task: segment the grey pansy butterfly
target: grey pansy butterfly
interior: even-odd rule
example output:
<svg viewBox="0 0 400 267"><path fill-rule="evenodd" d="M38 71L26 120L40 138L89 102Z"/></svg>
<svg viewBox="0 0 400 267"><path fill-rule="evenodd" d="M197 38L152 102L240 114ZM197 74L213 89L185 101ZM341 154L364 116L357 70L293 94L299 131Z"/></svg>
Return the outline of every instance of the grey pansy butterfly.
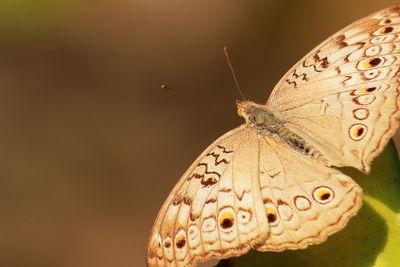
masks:
<svg viewBox="0 0 400 267"><path fill-rule="evenodd" d="M314 49L285 74L274 89L266 105L259 105L249 101L237 101L238 112L247 122L218 139L205 150L183 175L164 203L153 225L147 251L147 262L149 266L192 266L211 258L226 258L243 254L252 248L262 251L281 251L287 249L303 249L309 245L323 242L330 235L344 228L349 219L356 214L361 205L362 190L352 179L330 166L352 166L366 173L370 171L370 163L383 149L398 127L400 100L400 4L377 12L350 25L332 36Z"/></svg>

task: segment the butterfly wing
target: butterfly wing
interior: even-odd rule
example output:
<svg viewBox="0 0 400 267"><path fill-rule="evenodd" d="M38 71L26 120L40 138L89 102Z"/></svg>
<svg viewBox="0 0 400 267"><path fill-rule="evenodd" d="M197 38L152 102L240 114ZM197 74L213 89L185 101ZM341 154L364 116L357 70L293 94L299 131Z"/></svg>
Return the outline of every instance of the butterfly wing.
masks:
<svg viewBox="0 0 400 267"><path fill-rule="evenodd" d="M261 192L263 197L263 201L269 222L270 234L265 243L256 248L261 251L280 251L288 249L303 249L309 245L323 242L330 235L344 228L350 218L356 214L361 206L362 200L362 189L349 177L332 168L327 167L304 155L279 140L260 134L260 147L259 164Z"/></svg>
<svg viewBox="0 0 400 267"><path fill-rule="evenodd" d="M371 160L381 152L398 127L398 119L400 115L400 88L399 84L400 58L400 4L381 10L354 23L335 34L314 49L289 70L282 78L276 86L266 104L288 123L286 127L298 134L324 154L331 165L342 166L353 166L365 172L369 172Z"/></svg>
<svg viewBox="0 0 400 267"><path fill-rule="evenodd" d="M350 218L356 214L361 205L361 188L347 176L327 167L295 150L280 140L267 136L262 132L248 125L243 125L221 137L205 150L182 177L165 202L153 226L147 250L147 261L149 266L193 266L200 262L213 258L226 258L243 254L250 249L280 251L286 249L300 249L312 244L323 242L329 235L342 229Z"/></svg>
<svg viewBox="0 0 400 267"><path fill-rule="evenodd" d="M152 229L147 251L147 262L149 266L193 266L202 261L212 258L224 258L241 255L258 244L265 242L269 233L269 226L263 204L258 173L259 165L258 157L259 150L257 131L246 125L242 125L226 134L217 140L204 151L182 177L169 196L159 212Z"/></svg>

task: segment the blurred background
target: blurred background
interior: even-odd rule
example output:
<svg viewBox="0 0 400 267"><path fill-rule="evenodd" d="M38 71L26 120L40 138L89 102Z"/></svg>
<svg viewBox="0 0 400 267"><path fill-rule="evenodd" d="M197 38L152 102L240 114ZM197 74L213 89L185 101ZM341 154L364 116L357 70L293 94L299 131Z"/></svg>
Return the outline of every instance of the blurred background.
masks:
<svg viewBox="0 0 400 267"><path fill-rule="evenodd" d="M204 148L221 135L243 122L236 114L234 101L239 98L223 53L223 46L229 46L232 61L245 96L258 103L264 103L275 84L290 67L321 41L353 21L397 2L384 0L334 1L302 0L237 1L117 0L112 1L42 0L0 0L0 252L0 266L115 267L145 266L145 249L150 229L160 207L179 177ZM161 89L160 84L167 84L171 89Z"/></svg>

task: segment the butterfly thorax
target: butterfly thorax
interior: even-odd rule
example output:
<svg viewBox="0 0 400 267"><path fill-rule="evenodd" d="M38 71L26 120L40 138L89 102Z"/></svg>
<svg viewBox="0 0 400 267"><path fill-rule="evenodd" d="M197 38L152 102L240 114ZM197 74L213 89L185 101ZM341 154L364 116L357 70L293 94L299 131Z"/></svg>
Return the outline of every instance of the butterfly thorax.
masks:
<svg viewBox="0 0 400 267"><path fill-rule="evenodd" d="M272 134L280 135L285 128L284 124L284 120L279 118L269 109L265 106L256 104L256 103L250 101L238 102L238 114L243 117L244 117L247 123L254 125L258 128L265 130Z"/></svg>
<svg viewBox="0 0 400 267"><path fill-rule="evenodd" d="M306 140L297 134L289 130L285 125L286 124L285 120L281 118L277 115L265 105L260 105L250 101L237 101L237 111L239 115L243 117L246 121L246 123L252 125L253 127L269 136L273 137L278 138L283 141L296 150L306 155L308 155L319 160L325 164L327 164L327 161L323 155L315 148L306 142Z"/></svg>

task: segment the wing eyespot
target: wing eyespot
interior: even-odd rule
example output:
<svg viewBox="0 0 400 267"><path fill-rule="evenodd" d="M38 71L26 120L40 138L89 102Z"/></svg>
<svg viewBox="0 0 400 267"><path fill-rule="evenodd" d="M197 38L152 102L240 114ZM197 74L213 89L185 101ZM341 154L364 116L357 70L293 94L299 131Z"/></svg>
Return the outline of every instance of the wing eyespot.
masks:
<svg viewBox="0 0 400 267"><path fill-rule="evenodd" d="M183 238L179 239L176 243L176 247L179 249L183 248L185 246L186 242L185 238Z"/></svg>
<svg viewBox="0 0 400 267"><path fill-rule="evenodd" d="M316 188L315 188L313 192L313 196L314 200L321 204L326 204L330 202L331 202L334 197L334 191L330 188L326 186L321 186Z"/></svg>
<svg viewBox="0 0 400 267"><path fill-rule="evenodd" d="M366 108L357 108L353 110L353 117L358 120L364 120L368 118L369 116L369 110Z"/></svg>
<svg viewBox="0 0 400 267"><path fill-rule="evenodd" d="M222 212L221 213L219 220L219 224L222 229L226 230L230 228L234 225L235 221L235 217L232 211L228 210L230 211L226 211Z"/></svg>
<svg viewBox="0 0 400 267"><path fill-rule="evenodd" d="M268 222L271 223L275 222L277 219L277 218L276 214L270 213L267 215Z"/></svg>
<svg viewBox="0 0 400 267"><path fill-rule="evenodd" d="M356 96L366 94L373 92L378 88L374 87L367 87L365 88L357 89L353 91L349 94L353 96L358 95Z"/></svg>
<svg viewBox="0 0 400 267"><path fill-rule="evenodd" d="M372 103L376 100L376 96L375 96L371 94L365 94L367 93L363 94L362 94L352 99L353 102L358 105L368 105Z"/></svg>
<svg viewBox="0 0 400 267"><path fill-rule="evenodd" d="M242 224L246 224L250 222L252 217L252 215L251 210L248 210L240 209L237 215L237 217L238 223Z"/></svg>
<svg viewBox="0 0 400 267"><path fill-rule="evenodd" d="M277 213L275 209L276 208L268 207L266 208L267 218L269 223L273 223L277 220L278 216L277 218Z"/></svg>
<svg viewBox="0 0 400 267"><path fill-rule="evenodd" d="M216 226L216 222L214 217L213 216L205 219L204 220L202 224L202 230L205 232L211 232L215 230Z"/></svg>
<svg viewBox="0 0 400 267"><path fill-rule="evenodd" d="M372 46L366 49L364 53L366 55L364 56L370 57L375 56L380 54L382 50L382 47L379 45L374 45L376 46Z"/></svg>
<svg viewBox="0 0 400 267"><path fill-rule="evenodd" d="M386 34L392 32L394 28L389 26L390 27L386 27L381 30L382 35L383 34Z"/></svg>
<svg viewBox="0 0 400 267"><path fill-rule="evenodd" d="M349 136L352 140L357 141L359 141L363 139L367 133L367 131L368 129L366 125L359 123L357 124L353 124L349 129Z"/></svg>
<svg viewBox="0 0 400 267"><path fill-rule="evenodd" d="M164 247L166 248L168 248L172 245L171 244L170 240L165 240L164 243Z"/></svg>
<svg viewBox="0 0 400 267"><path fill-rule="evenodd" d="M291 220L294 214L292 207L286 202L281 200L278 200L278 205L277 210L278 208L279 217L284 220L287 221Z"/></svg>
<svg viewBox="0 0 400 267"><path fill-rule="evenodd" d="M296 196L294 199L294 203L296 208L300 211L305 211L309 210L312 206L311 202L307 197L303 196Z"/></svg>
<svg viewBox="0 0 400 267"><path fill-rule="evenodd" d="M382 59L378 57L374 57L376 58L370 58L365 60L361 62L361 69L366 69L376 67L382 62Z"/></svg>

